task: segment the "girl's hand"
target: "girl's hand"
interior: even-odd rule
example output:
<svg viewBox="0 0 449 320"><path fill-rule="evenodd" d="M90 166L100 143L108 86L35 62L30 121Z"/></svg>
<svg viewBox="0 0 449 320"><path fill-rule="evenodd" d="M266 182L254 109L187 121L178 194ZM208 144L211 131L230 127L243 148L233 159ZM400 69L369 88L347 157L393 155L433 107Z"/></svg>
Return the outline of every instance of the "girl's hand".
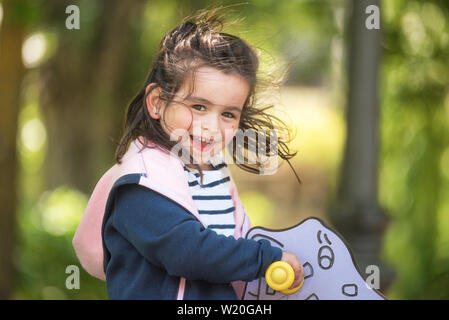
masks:
<svg viewBox="0 0 449 320"><path fill-rule="evenodd" d="M294 271L295 277L292 286L288 289L292 289L298 287L304 279L304 269L299 259L296 254L287 251L283 251L281 260L286 262L291 265Z"/></svg>

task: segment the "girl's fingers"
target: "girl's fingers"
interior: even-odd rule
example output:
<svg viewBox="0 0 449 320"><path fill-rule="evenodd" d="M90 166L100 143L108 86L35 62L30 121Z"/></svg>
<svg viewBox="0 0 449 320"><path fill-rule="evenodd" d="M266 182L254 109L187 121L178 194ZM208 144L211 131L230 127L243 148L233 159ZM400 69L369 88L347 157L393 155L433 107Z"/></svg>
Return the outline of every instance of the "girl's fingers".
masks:
<svg viewBox="0 0 449 320"><path fill-rule="evenodd" d="M283 251L282 260L288 263L293 267L294 273L295 278L290 289L298 287L302 282L304 278L304 270L302 265L300 261L296 255L292 253L287 251Z"/></svg>
<svg viewBox="0 0 449 320"><path fill-rule="evenodd" d="M295 269L295 279L291 287L291 288L295 288L299 286L303 280L304 276L304 270L301 264L300 266L299 264L298 268Z"/></svg>

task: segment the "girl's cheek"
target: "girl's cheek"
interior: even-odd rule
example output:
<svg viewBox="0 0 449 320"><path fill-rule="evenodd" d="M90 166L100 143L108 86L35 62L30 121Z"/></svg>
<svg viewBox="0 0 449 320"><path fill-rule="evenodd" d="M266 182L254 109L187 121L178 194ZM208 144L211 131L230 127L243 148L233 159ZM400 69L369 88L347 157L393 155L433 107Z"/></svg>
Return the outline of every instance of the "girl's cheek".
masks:
<svg viewBox="0 0 449 320"><path fill-rule="evenodd" d="M232 125L224 129L223 134L222 132L223 138L223 144L225 145L229 143L233 138L237 132L237 128L238 129L236 125Z"/></svg>
<svg viewBox="0 0 449 320"><path fill-rule="evenodd" d="M192 114L188 107L180 105L175 105L170 107L170 108L166 110L165 118L164 120L167 126L170 130L181 129L188 131L192 123Z"/></svg>

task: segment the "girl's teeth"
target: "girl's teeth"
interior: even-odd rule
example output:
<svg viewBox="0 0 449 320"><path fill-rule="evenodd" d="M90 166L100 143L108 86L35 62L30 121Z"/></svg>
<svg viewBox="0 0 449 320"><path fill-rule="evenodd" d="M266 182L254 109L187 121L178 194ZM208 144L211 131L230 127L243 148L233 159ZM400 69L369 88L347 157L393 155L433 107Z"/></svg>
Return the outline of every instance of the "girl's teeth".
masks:
<svg viewBox="0 0 449 320"><path fill-rule="evenodd" d="M195 140L202 143L208 143L210 142L206 140L206 139L194 137Z"/></svg>

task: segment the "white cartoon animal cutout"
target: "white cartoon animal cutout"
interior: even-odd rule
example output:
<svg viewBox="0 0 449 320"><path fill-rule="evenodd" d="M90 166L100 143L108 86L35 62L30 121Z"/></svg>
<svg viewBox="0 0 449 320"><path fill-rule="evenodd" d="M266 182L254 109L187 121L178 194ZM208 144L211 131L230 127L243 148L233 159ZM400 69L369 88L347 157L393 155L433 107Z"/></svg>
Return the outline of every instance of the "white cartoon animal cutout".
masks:
<svg viewBox="0 0 449 320"><path fill-rule="evenodd" d="M352 254L342 238L324 224L321 220L314 218L308 218L296 226L286 230L270 230L259 227L250 229L246 238L256 240L265 239L270 241L272 245L297 254L304 268L305 274L303 286L296 293L289 295L276 291L269 287L264 278L259 279L246 283L243 300L329 300L381 300L386 299L382 294L367 284L356 267Z"/></svg>

